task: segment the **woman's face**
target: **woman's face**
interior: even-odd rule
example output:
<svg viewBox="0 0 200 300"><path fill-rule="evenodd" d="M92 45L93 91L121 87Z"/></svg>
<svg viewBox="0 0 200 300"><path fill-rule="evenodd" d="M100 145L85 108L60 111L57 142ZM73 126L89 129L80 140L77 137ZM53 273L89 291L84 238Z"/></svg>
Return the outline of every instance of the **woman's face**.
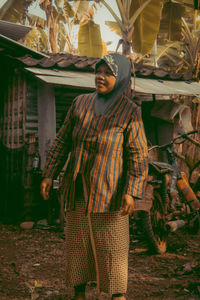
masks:
<svg viewBox="0 0 200 300"><path fill-rule="evenodd" d="M116 81L116 79L109 67L105 64L102 64L97 68L95 78L96 91L101 94L106 94L112 91L115 85Z"/></svg>

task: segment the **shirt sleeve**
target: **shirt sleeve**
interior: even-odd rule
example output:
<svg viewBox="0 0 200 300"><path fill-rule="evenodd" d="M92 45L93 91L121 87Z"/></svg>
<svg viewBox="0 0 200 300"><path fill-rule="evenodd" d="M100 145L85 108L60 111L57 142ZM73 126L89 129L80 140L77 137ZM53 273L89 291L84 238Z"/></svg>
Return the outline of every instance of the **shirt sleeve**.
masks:
<svg viewBox="0 0 200 300"><path fill-rule="evenodd" d="M143 122L141 116L140 109L137 107L132 116L131 120L128 125L127 128L125 142L125 149L126 171L126 182L125 186L124 193L132 196L135 200L135 205L139 210L140 202L142 205L142 201L147 179L148 173L148 151L147 142Z"/></svg>
<svg viewBox="0 0 200 300"><path fill-rule="evenodd" d="M72 141L72 135L74 119L73 114L73 103L68 111L63 124L58 132L51 148L48 155L42 174L43 177L53 178L57 178L57 177L62 169L68 157L68 155L71 151Z"/></svg>

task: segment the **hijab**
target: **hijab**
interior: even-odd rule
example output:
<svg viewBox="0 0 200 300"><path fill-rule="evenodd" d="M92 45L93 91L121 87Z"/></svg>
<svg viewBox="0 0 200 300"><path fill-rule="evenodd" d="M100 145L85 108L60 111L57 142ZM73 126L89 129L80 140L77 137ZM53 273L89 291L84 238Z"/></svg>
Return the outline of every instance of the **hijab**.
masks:
<svg viewBox="0 0 200 300"><path fill-rule="evenodd" d="M116 101L120 98L127 88L130 82L131 76L131 65L129 61L125 56L118 53L111 53L106 55L96 64L95 69L95 74L97 71L98 67L102 64L107 64L107 65L111 70L116 79L115 85L112 91L106 94L104 94L96 93L95 100L95 112L101 114L105 114L109 107Z"/></svg>

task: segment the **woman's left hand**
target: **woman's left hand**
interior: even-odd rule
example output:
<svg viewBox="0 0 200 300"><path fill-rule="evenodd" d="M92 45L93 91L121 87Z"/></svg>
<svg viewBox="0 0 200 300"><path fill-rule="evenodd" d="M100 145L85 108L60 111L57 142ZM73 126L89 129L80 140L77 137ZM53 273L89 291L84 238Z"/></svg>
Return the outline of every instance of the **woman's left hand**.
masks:
<svg viewBox="0 0 200 300"><path fill-rule="evenodd" d="M122 211L121 215L123 216L128 214L131 215L133 213L134 209L134 199L131 195L125 194L123 195L122 204Z"/></svg>

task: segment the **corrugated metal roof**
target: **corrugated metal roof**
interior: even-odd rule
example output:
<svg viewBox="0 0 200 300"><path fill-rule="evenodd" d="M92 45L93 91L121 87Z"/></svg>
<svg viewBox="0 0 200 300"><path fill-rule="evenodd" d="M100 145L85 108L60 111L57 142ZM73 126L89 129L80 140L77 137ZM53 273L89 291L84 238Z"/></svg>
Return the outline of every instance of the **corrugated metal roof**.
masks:
<svg viewBox="0 0 200 300"><path fill-rule="evenodd" d="M38 78L47 83L58 85L62 85L72 87L84 88L91 89L95 89L94 77L93 73L82 72L68 71L56 70L52 70L36 68L27 68L25 69L35 74L37 78Z"/></svg>
<svg viewBox="0 0 200 300"><path fill-rule="evenodd" d="M137 78L132 78L132 84L133 90L135 85L135 91L142 93L158 94L163 95L175 94L178 95L196 95L200 94L200 84L196 82L188 81L179 81L161 80L151 79L139 78L135 77Z"/></svg>
<svg viewBox="0 0 200 300"><path fill-rule="evenodd" d="M7 37L1 34L0 35L0 48L2 48L6 54L7 55L13 55L13 57L27 54L27 53L32 56L32 60L37 59L46 58L50 57L49 56L45 54L35 50L22 44Z"/></svg>
<svg viewBox="0 0 200 300"><path fill-rule="evenodd" d="M83 88L88 89L94 89L95 87L92 81L94 80L89 81L87 77L79 76L81 77L77 76L75 78L59 77L50 76L40 75L36 75L36 77L47 83L53 84L56 85L61 85L71 87L78 87L79 89Z"/></svg>
<svg viewBox="0 0 200 300"><path fill-rule="evenodd" d="M19 24L14 23L6 21L0 20L0 34L1 34L15 41L17 41L24 37L32 28L30 27Z"/></svg>
<svg viewBox="0 0 200 300"><path fill-rule="evenodd" d="M200 86L197 82L179 81L172 81L141 78L135 77L134 79L132 76L132 87L136 92L148 94L152 94L167 95L172 94L193 95L200 94ZM36 68L25 68L30 72L35 73L36 77L45 82L56 85L62 85L71 87L75 87L91 89L95 89L94 78L94 73L72 71L54 70Z"/></svg>

